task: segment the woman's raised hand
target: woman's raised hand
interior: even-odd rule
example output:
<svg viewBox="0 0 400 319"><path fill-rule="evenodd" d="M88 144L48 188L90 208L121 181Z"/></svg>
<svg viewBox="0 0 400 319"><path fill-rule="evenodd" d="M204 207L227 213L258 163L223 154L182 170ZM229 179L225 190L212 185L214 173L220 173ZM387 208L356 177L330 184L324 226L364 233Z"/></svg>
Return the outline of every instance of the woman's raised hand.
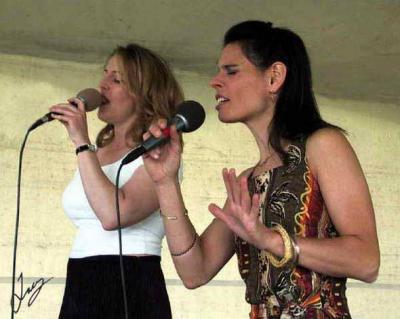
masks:
<svg viewBox="0 0 400 319"><path fill-rule="evenodd" d="M66 128L71 139L75 146L79 146L90 142L89 138L86 115L84 103L80 99L72 98L67 101L71 103L61 103L50 107L50 111L53 117L61 122ZM73 102L76 106L72 105Z"/></svg>
<svg viewBox="0 0 400 319"><path fill-rule="evenodd" d="M226 224L234 233L247 242L258 247L263 244L263 235L265 235L265 231L268 231L261 221L259 215L259 194L254 194L251 198L247 184L247 176L237 177L234 169L227 170L225 167L222 172L227 194L227 198L223 209L213 203L209 205L209 211L215 216Z"/></svg>
<svg viewBox="0 0 400 319"><path fill-rule="evenodd" d="M170 140L164 145L156 148L143 155L144 163L147 171L155 183L161 183L170 179L176 179L180 164L182 150L182 146L179 133L177 131L175 126L170 126ZM151 125L148 131L143 136L144 141L152 136L157 138L163 135L163 131L167 126L167 122L165 119L161 119Z"/></svg>

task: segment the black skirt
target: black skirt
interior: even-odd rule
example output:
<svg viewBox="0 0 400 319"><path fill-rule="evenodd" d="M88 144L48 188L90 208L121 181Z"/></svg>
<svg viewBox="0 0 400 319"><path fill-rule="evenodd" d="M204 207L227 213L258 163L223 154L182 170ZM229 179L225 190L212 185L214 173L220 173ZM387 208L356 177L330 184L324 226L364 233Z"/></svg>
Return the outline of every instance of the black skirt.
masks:
<svg viewBox="0 0 400 319"><path fill-rule="evenodd" d="M68 260L66 285L59 319L92 319L96 318L117 319L124 319L125 316L119 259L118 255L109 255L105 256L97 256ZM145 256L141 257L123 256L128 305L129 319L172 319L171 311L163 274L161 269L159 256Z"/></svg>

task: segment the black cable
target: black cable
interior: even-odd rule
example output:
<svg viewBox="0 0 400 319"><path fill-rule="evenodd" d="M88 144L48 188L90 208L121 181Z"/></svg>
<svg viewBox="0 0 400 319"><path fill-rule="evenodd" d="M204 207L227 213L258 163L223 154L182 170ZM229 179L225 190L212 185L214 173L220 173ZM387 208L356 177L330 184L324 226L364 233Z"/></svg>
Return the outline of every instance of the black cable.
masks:
<svg viewBox="0 0 400 319"><path fill-rule="evenodd" d="M15 318L14 317L14 306L15 284L16 262L17 251L18 235L19 226L20 206L20 197L22 165L23 153L27 139L32 129L31 127L27 131L20 149L19 158L19 162L17 188L17 205L16 214L15 233L14 238L13 261L12 283L11 306L11 319Z"/></svg>
<svg viewBox="0 0 400 319"><path fill-rule="evenodd" d="M18 179L17 186L17 209L16 213L15 234L14 239L13 262L12 284L11 307L11 319L15 318L14 317L14 306L15 284L16 262L17 249L18 237L19 223L20 211L20 198L22 167L23 152L25 148L26 142L30 132L35 128L30 127L26 133L23 142L21 146L19 157ZM116 210L118 225L119 251L119 257L121 274L121 278L123 294L124 305L125 319L129 319L128 305L127 300L126 284L124 266L123 262L122 247L122 238L121 225L119 203L119 183L120 173L123 165L122 163L119 167L116 178L115 192L116 200Z"/></svg>
<svg viewBox="0 0 400 319"><path fill-rule="evenodd" d="M125 274L123 261L122 248L122 244L121 223L120 219L119 198L119 186L118 188L119 183L120 173L122 168L124 164L121 164L118 169L117 175L116 178L115 190L116 198L116 210L118 225L119 250L119 257L120 265L121 277L123 294L124 306L125 315L125 319L129 319L128 307L127 300L127 294L126 289Z"/></svg>

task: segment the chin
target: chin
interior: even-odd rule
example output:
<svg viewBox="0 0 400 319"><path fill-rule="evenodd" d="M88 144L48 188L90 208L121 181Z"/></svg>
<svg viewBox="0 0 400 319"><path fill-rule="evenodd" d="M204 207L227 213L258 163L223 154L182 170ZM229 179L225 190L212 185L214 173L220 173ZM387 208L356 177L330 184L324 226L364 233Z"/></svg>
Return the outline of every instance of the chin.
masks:
<svg viewBox="0 0 400 319"><path fill-rule="evenodd" d="M227 116L224 116L220 114L218 114L218 119L222 122L227 124L230 123L237 123L238 121L237 119L231 118Z"/></svg>
<svg viewBox="0 0 400 319"><path fill-rule="evenodd" d="M98 113L97 111L97 116L100 121L108 123L106 116L104 116L104 113L99 109Z"/></svg>
<svg viewBox="0 0 400 319"><path fill-rule="evenodd" d="M231 114L233 113L228 111L230 110L224 110L220 109L219 111L218 109L218 118L221 122L226 123L236 123L240 121L240 119L238 119L238 116L234 114Z"/></svg>

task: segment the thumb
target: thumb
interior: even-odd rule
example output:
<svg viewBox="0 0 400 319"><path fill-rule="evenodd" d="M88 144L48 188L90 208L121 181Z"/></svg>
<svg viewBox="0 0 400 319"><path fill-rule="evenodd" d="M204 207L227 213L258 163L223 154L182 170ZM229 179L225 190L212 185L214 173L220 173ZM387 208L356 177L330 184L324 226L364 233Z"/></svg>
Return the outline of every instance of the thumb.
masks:
<svg viewBox="0 0 400 319"><path fill-rule="evenodd" d="M179 140L180 136L180 134L179 134L175 125L172 125L170 128L170 135L171 139L175 141Z"/></svg>
<svg viewBox="0 0 400 319"><path fill-rule="evenodd" d="M81 99L77 98L72 98L68 99L68 102L72 105L78 108L79 110L84 111L85 111L85 105L83 101Z"/></svg>
<svg viewBox="0 0 400 319"><path fill-rule="evenodd" d="M216 217L220 219L223 219L220 217L223 217L224 213L222 209L220 207L213 203L212 203L208 206L208 210Z"/></svg>

